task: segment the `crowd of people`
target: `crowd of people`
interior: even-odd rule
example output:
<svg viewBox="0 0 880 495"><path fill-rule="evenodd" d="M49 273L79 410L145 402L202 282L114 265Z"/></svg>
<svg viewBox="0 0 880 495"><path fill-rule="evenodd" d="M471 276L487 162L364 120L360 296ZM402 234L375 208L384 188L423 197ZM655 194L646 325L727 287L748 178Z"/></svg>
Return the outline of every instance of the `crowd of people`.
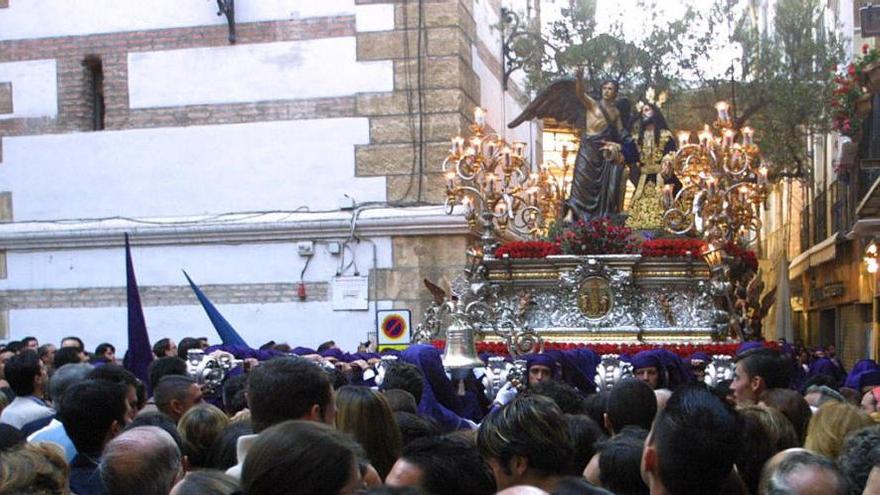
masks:
<svg viewBox="0 0 880 495"><path fill-rule="evenodd" d="M522 374L487 393L480 368L450 376L442 366L441 351L430 345L415 344L402 351L345 353L331 341L313 349L270 343L258 349L210 344L205 338L161 339L153 347L154 358L143 380L127 369L111 344L100 344L89 354L80 338L68 337L57 346L30 337L0 346L0 494L243 495L306 494L606 494L880 494L880 366L869 360L858 361L848 373L831 348L809 352L784 344L744 343L734 358L735 370L731 380L706 380L704 374L712 356L698 353L685 359L661 348L622 358L633 369L610 386L595 377L600 358L587 348L526 355ZM194 376L186 361L192 349L242 362L212 386Z"/></svg>

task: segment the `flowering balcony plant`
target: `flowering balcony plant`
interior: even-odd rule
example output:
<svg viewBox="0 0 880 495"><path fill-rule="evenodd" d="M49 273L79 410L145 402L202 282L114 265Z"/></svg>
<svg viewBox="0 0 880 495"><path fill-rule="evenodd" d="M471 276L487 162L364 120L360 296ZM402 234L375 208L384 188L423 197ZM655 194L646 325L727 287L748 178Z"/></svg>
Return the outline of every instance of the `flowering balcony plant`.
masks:
<svg viewBox="0 0 880 495"><path fill-rule="evenodd" d="M862 48L862 55L848 65L844 74L836 74L836 66L832 72L832 82L834 86L830 104L832 111L832 127L844 135L856 140L860 138L861 124L860 120L870 112L871 97L865 85L869 83L872 87L876 84L880 90L880 52L875 48L871 48L866 43Z"/></svg>

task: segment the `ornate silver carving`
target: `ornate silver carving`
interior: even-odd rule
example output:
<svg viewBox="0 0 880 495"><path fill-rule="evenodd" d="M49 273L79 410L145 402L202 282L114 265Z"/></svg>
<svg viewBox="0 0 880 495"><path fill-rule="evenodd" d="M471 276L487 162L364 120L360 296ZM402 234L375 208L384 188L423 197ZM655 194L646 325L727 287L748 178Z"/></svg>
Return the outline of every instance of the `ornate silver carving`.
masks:
<svg viewBox="0 0 880 495"><path fill-rule="evenodd" d="M615 354L606 354L601 356L601 360L597 368L597 372L594 380L597 387L597 391L610 391L614 385L622 380L633 376L633 369L632 364L621 360L619 355Z"/></svg>

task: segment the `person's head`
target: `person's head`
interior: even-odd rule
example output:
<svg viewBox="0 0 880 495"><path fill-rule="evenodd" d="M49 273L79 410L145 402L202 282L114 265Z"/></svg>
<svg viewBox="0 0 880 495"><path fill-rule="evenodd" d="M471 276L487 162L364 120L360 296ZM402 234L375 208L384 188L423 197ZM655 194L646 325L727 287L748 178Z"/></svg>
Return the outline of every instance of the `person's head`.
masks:
<svg viewBox="0 0 880 495"><path fill-rule="evenodd" d="M247 395L254 431L258 433L275 424L292 419L302 419L334 424L336 416L335 397L326 374L317 366L303 359L286 357L272 359L253 369L248 380Z"/></svg>
<svg viewBox="0 0 880 495"><path fill-rule="evenodd" d="M57 350L54 356L53 367L57 369L66 364L76 363L80 363L88 361L88 356L78 347L71 346L67 347L63 347Z"/></svg>
<svg viewBox="0 0 880 495"><path fill-rule="evenodd" d="M657 401L654 392L648 382L634 379L627 379L618 383L610 392L607 404L607 411L605 415L605 428L613 434L630 425L639 427L645 430L649 430L657 412Z"/></svg>
<svg viewBox="0 0 880 495"><path fill-rule="evenodd" d="M477 433L477 445L491 467L499 489L519 484L523 481L539 482L568 474L573 447L564 415L554 401L542 396L515 397L515 399L503 407L489 414L483 421Z"/></svg>
<svg viewBox="0 0 880 495"><path fill-rule="evenodd" d="M396 361L387 366L382 383L379 388L382 392L386 391L399 389L410 393L414 398L417 405L421 400L424 387L424 378L418 367L410 363L400 361Z"/></svg>
<svg viewBox="0 0 880 495"><path fill-rule="evenodd" d="M100 359L110 363L115 363L116 359L115 353L116 351L115 347L111 344L106 342L98 345L95 350L94 354L96 359Z"/></svg>
<svg viewBox="0 0 880 495"><path fill-rule="evenodd" d="M241 475L241 484L244 492L265 495L285 495L295 490L298 495L346 494L364 488L358 464L357 445L348 437L329 426L313 421L284 421L268 428L256 440L246 456Z"/></svg>
<svg viewBox="0 0 880 495"><path fill-rule="evenodd" d="M874 466L880 464L880 425L874 425L851 432L845 439L843 446L837 459L837 464L849 483L854 492L860 493L865 488L870 472Z"/></svg>
<svg viewBox="0 0 880 495"><path fill-rule="evenodd" d="M247 408L246 388L247 384L248 374L242 374L240 375L228 376L223 383L222 390L222 402L224 411L231 416L242 410Z"/></svg>
<svg viewBox="0 0 880 495"><path fill-rule="evenodd" d="M453 435L446 435L419 439L408 445L385 480L389 486L412 486L422 488L426 493L437 494L486 495L495 493L496 487L492 473L474 444L461 436Z"/></svg>
<svg viewBox="0 0 880 495"><path fill-rule="evenodd" d="M154 390L154 398L157 408L162 412L168 415L176 422L191 408L203 401L203 393L197 382L192 377L177 375L169 375L160 379Z"/></svg>
<svg viewBox="0 0 880 495"><path fill-rule="evenodd" d="M790 381L790 374L788 364L779 352L770 348L761 347L748 350L737 358L733 381L731 385L736 403L755 403L765 390L776 388L788 388Z"/></svg>
<svg viewBox="0 0 880 495"><path fill-rule="evenodd" d="M170 375L176 375L187 376L187 366L185 361L177 357L163 357L158 359L153 360L148 367L148 377L152 388L155 389L162 377Z"/></svg>
<svg viewBox="0 0 880 495"><path fill-rule="evenodd" d="M22 443L19 447L0 453L0 491L5 494L68 494L69 468L62 450L58 445L46 442Z"/></svg>
<svg viewBox="0 0 880 495"><path fill-rule="evenodd" d="M174 486L169 495L231 495L239 490L239 484L238 480L221 471L215 470L199 470L190 472Z"/></svg>
<svg viewBox="0 0 880 495"><path fill-rule="evenodd" d="M440 432L436 424L425 418L414 413L402 412L394 412L393 415L401 433L401 440L404 447L419 438L431 437L439 434Z"/></svg>
<svg viewBox="0 0 880 495"><path fill-rule="evenodd" d="M92 366L86 363L67 364L56 370L49 381L49 397L53 404L53 406L56 410L60 409L64 394L69 387L86 379L87 375L92 371Z"/></svg>
<svg viewBox="0 0 880 495"><path fill-rule="evenodd" d="M385 478L401 451L402 442L399 430L388 402L382 394L367 387L343 386L337 393L337 407L336 426L340 431L350 434L366 451L367 456L381 477Z"/></svg>
<svg viewBox="0 0 880 495"><path fill-rule="evenodd" d="M101 458L99 468L100 476L108 492L112 494L143 495L167 495L176 482L183 474L180 451L171 436L162 429L152 426L144 426L125 431L108 443Z"/></svg>
<svg viewBox="0 0 880 495"><path fill-rule="evenodd" d="M803 396L796 391L789 389L776 388L764 391L759 398L759 403L779 410L789 420L794 428L799 440L799 444L802 445L806 437L807 426L812 416L812 411Z"/></svg>
<svg viewBox="0 0 880 495"><path fill-rule="evenodd" d="M585 414L586 412L584 397L579 391L572 386L562 381L556 380L543 380L529 386L524 393L527 395L541 395L549 398L554 401L565 414Z"/></svg>
<svg viewBox="0 0 880 495"><path fill-rule="evenodd" d="M183 452L183 441L177 428L177 424L167 415L158 411L150 411L138 415L126 426L125 430L146 426L152 426L157 427L163 430L171 436L180 451Z"/></svg>
<svg viewBox="0 0 880 495"><path fill-rule="evenodd" d="M643 478L651 489L672 494L716 493L733 468L735 456L739 449L740 419L732 408L702 385L681 387L674 393L663 410L657 415L645 446L641 469Z"/></svg>
<svg viewBox="0 0 880 495"><path fill-rule="evenodd" d="M27 440L27 435L17 428L11 425L4 423L0 423L0 452L6 451L25 443Z"/></svg>
<svg viewBox="0 0 880 495"><path fill-rule="evenodd" d="M330 340L331 341L327 341L320 344L317 349L317 353L322 353L330 349L337 348L336 344L334 341Z"/></svg>
<svg viewBox="0 0 880 495"><path fill-rule="evenodd" d="M70 347L75 347L84 352L85 348L83 341L79 337L73 336L69 336L62 339L60 345L61 348Z"/></svg>
<svg viewBox="0 0 880 495"><path fill-rule="evenodd" d="M382 392L388 402L389 406L393 412L408 412L413 414L417 414L417 403L415 398L407 391L400 389L392 389Z"/></svg>
<svg viewBox="0 0 880 495"><path fill-rule="evenodd" d="M143 405L139 400L137 390L139 382L135 375L121 366L114 364L108 364L94 368L90 371L87 378L111 381L125 386L127 391L127 400L131 409L131 414L129 420L133 419Z"/></svg>
<svg viewBox="0 0 880 495"><path fill-rule="evenodd" d="M598 458L597 464L599 481L601 486L618 495L648 495L648 489L640 475L640 463L645 442L648 432L641 428L631 426L622 429L619 434L598 444L596 449Z"/></svg>
<svg viewBox="0 0 880 495"><path fill-rule="evenodd" d="M632 359L631 363L633 367L633 374L635 378L649 385L652 390L666 387L667 382L661 361L657 352L649 350L637 353Z"/></svg>
<svg viewBox="0 0 880 495"><path fill-rule="evenodd" d="M57 349L54 344L44 344L38 348L37 352L40 359L48 369L49 368L54 366L54 357Z"/></svg>
<svg viewBox="0 0 880 495"><path fill-rule="evenodd" d="M16 395L21 397L34 395L37 396L42 396L48 384L48 377L45 367L35 351L27 349L9 358L5 365L4 371L6 379L11 389Z"/></svg>
<svg viewBox="0 0 880 495"><path fill-rule="evenodd" d="M819 408L810 421L804 446L808 450L825 456L831 459L836 459L843 444L843 440L848 433L873 424L869 415L857 407L853 405L835 401L829 401Z"/></svg>
<svg viewBox="0 0 880 495"><path fill-rule="evenodd" d="M799 449L788 452L780 453L780 461L772 463L768 463L761 477L759 489L761 494L773 495L792 494L799 494L848 495L848 485L846 479L832 461L821 455Z"/></svg>
<svg viewBox="0 0 880 495"><path fill-rule="evenodd" d="M241 436L253 434L252 428L249 422L245 421L232 422L225 428L220 433L212 444L208 451L206 459L206 465L212 469L218 469L224 471L236 465L237 463L237 441Z"/></svg>
<svg viewBox="0 0 880 495"><path fill-rule="evenodd" d="M806 388L804 397L808 404L812 408L818 408L829 401L847 402L843 395L841 393L826 385L811 385Z"/></svg>
<svg viewBox="0 0 880 495"><path fill-rule="evenodd" d="M153 354L158 358L167 357L177 357L177 347L176 343L172 340L168 338L162 338L154 343L152 350Z"/></svg>
<svg viewBox="0 0 880 495"><path fill-rule="evenodd" d="M198 350L202 349L201 343L197 338L191 337L186 337L181 340L177 346L176 353L177 357L185 360L188 359L188 350Z"/></svg>
<svg viewBox="0 0 880 495"><path fill-rule="evenodd" d="M30 336L26 336L21 341L24 348L31 349L35 351L39 348L39 343L36 337Z"/></svg>
<svg viewBox="0 0 880 495"><path fill-rule="evenodd" d="M584 415L566 414L565 416L574 449L574 454L570 473L576 476L580 476L583 472L591 458L596 454L596 443L606 439L605 434L603 429L594 421L588 416Z"/></svg>
<svg viewBox="0 0 880 495"><path fill-rule="evenodd" d="M587 396L585 400L586 410L586 414L604 429L604 417L607 410L607 401L611 391L603 391ZM612 433L606 429L605 433L609 435Z"/></svg>
<svg viewBox="0 0 880 495"><path fill-rule="evenodd" d="M742 407L738 411L743 419L742 442L742 447L736 460L737 471L751 493L756 493L760 479L762 467L775 454L790 448L798 447L800 443L792 425L780 412L768 407L754 405Z"/></svg>
<svg viewBox="0 0 880 495"><path fill-rule="evenodd" d="M548 354L532 354L526 358L526 370L528 377L528 384L531 386L541 382L559 378L561 368L559 363L556 358Z"/></svg>
<svg viewBox="0 0 880 495"><path fill-rule="evenodd" d="M619 82L612 80L607 80L602 82L601 88L602 98L605 100L613 100L616 98L619 91Z"/></svg>
<svg viewBox="0 0 880 495"><path fill-rule="evenodd" d="M127 391L124 385L103 380L87 380L70 386L64 394L58 414L58 418L62 422L65 431L78 452L90 455L98 454L109 441L121 432L127 423L130 410L127 400Z"/></svg>
<svg viewBox="0 0 880 495"><path fill-rule="evenodd" d="M188 410L180 419L178 427L184 446L183 453L187 458L191 467L198 468L208 467L206 462L208 450L222 431L229 423L229 418L218 408L210 404L200 404Z"/></svg>

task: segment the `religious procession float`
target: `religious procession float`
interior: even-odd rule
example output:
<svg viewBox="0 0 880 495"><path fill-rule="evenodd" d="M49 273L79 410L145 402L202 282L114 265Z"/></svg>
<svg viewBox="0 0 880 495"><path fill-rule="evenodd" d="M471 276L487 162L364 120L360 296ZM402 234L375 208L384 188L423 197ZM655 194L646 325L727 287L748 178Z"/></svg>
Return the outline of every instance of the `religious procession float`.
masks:
<svg viewBox="0 0 880 495"><path fill-rule="evenodd" d="M673 136L656 104L646 102L639 109L637 138L630 134L615 83L606 83L599 98L587 95L578 77L559 79L542 92L509 127L534 119L552 119L580 130L579 145L570 168L570 150L563 148L561 163L547 163L535 168L529 163L524 142L509 142L486 128L484 110L476 108L470 137L455 137L442 168L446 174L447 213L465 216L475 234L464 273L445 289L424 281L435 297L415 333L415 340L445 347L444 364L451 371L482 366L478 353L514 356L550 349L585 347L608 356L655 347L729 355L741 342L761 337L761 321L774 299L773 292L765 295L752 245L760 228L759 212L767 196L767 169L762 166L751 128L737 128L725 102L717 104L718 120L695 135L685 130ZM634 189L623 212L624 198L628 180Z"/></svg>

